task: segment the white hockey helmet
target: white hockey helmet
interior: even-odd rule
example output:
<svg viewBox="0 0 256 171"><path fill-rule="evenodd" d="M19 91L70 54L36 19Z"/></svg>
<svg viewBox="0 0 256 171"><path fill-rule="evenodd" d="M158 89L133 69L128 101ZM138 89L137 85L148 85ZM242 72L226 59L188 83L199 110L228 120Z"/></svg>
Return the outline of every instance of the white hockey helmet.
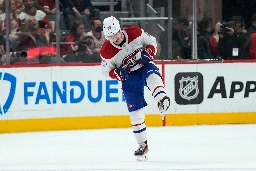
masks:
<svg viewBox="0 0 256 171"><path fill-rule="evenodd" d="M105 36L106 37L111 36L115 34L119 31L120 31L120 26L119 22L115 17L111 16L112 17L105 18L103 22L103 32Z"/></svg>

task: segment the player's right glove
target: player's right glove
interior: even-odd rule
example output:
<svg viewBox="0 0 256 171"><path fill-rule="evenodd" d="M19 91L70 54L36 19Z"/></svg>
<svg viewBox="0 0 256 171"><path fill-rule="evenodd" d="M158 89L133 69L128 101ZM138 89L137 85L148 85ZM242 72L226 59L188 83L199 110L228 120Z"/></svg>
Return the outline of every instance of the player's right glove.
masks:
<svg viewBox="0 0 256 171"><path fill-rule="evenodd" d="M122 67L112 69L111 71L110 69L109 75L110 77L119 81L122 81L127 79L128 77L129 72L128 69L130 68L126 67L124 67L120 66Z"/></svg>
<svg viewBox="0 0 256 171"><path fill-rule="evenodd" d="M118 69L118 70L120 74L123 79L124 80L128 79L128 78L130 71L130 67L129 66L123 67L125 66L120 66Z"/></svg>

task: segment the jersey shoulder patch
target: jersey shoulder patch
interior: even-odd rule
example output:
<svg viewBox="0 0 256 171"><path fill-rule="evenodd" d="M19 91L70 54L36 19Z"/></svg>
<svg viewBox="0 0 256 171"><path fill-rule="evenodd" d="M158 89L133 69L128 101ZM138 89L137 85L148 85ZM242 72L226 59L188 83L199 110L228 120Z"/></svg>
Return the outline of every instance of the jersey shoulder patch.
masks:
<svg viewBox="0 0 256 171"><path fill-rule="evenodd" d="M128 36L129 42L128 43L132 42L132 41L140 36L141 36L142 32L141 28L138 26L134 26L124 29Z"/></svg>
<svg viewBox="0 0 256 171"><path fill-rule="evenodd" d="M121 50L116 48L109 42L111 41L106 40L101 47L100 54L103 58L108 59L110 59L116 55L116 54Z"/></svg>

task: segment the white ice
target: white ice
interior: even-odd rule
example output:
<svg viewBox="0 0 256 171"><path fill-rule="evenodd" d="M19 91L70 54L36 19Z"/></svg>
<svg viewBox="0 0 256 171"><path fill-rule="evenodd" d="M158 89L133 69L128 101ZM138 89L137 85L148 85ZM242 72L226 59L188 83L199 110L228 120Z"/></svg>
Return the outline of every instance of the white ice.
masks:
<svg viewBox="0 0 256 171"><path fill-rule="evenodd" d="M0 170L63 170L67 171L72 170L97 170L101 171L111 170L120 171L127 170L131 171L142 170L158 171L167 170L187 171L194 170L212 170L216 171L239 170L256 170L256 125L252 124L243 124L239 125L210 125L170 127L147 127L149 150L149 160L145 162L137 162L133 154L137 147L131 128L121 129L80 130L76 131L62 131L44 132L22 133L0 134Z"/></svg>

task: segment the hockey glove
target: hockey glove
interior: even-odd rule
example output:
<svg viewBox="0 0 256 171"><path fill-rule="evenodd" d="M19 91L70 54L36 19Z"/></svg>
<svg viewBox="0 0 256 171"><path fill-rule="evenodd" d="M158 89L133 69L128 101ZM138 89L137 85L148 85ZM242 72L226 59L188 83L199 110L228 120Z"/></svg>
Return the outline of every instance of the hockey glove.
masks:
<svg viewBox="0 0 256 171"><path fill-rule="evenodd" d="M120 73L118 68L113 68L115 69L110 70L109 75L112 79L115 79L119 81L123 81L123 78L121 74Z"/></svg>
<svg viewBox="0 0 256 171"><path fill-rule="evenodd" d="M142 51L141 52L140 56L141 54L141 58L138 60L137 60L139 64L140 64L144 65L149 63L149 62L153 60L153 55L149 55L152 53L148 53L148 50L146 49Z"/></svg>
<svg viewBox="0 0 256 171"><path fill-rule="evenodd" d="M141 54L141 58L144 64L146 64L150 62L151 60L148 54L144 51L142 51Z"/></svg>
<svg viewBox="0 0 256 171"><path fill-rule="evenodd" d="M119 81L122 81L127 79L128 77L129 72L128 71L128 67L118 67L120 68L116 68L112 69L109 73L109 76L113 79L115 79Z"/></svg>
<svg viewBox="0 0 256 171"><path fill-rule="evenodd" d="M123 67L121 65L118 69L119 73L123 79L122 81L128 79L129 74L130 70L130 67L129 66Z"/></svg>

